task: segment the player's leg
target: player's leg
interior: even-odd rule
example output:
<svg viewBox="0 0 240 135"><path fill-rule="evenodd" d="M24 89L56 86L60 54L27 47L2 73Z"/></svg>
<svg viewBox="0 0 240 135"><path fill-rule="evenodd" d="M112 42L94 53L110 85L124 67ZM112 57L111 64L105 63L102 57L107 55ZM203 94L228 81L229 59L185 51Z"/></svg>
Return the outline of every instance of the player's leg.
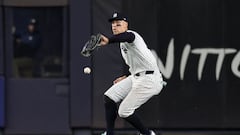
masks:
<svg viewBox="0 0 240 135"><path fill-rule="evenodd" d="M122 117L124 119L137 129L141 134L146 135L150 135L150 130L144 126L144 125L141 121L139 117L135 111L135 109L139 108L141 106L139 105L135 106L135 105L131 103L133 103L135 102L128 102L129 100L129 98L133 98L132 94L129 94L131 95L126 97L127 99L122 102L119 108L119 112L118 112L120 117ZM141 102L144 103L146 102ZM137 97L136 95L135 97ZM131 104L127 104L129 103ZM129 108L131 109L128 109Z"/></svg>
<svg viewBox="0 0 240 135"><path fill-rule="evenodd" d="M117 105L116 103L121 101L122 99L126 97L126 96L129 92L131 88L131 84L132 85L130 77L128 77L123 80L115 84L109 89L104 93L104 101L105 111L105 115L107 130L107 135L113 135L114 128L115 122L117 115Z"/></svg>
<svg viewBox="0 0 240 135"><path fill-rule="evenodd" d="M137 129L142 135L151 135L150 132L150 130L145 127L141 121L138 115L134 112L133 114L127 117L124 117L124 119Z"/></svg>
<svg viewBox="0 0 240 135"><path fill-rule="evenodd" d="M131 124L137 129L138 129L141 134L148 135L154 134L154 132L152 132L144 126L140 119L137 115L135 111L138 108L143 104L147 102L153 95L156 95L156 91L151 77L141 77L139 78L133 78L133 84L132 89L126 97L122 102L119 107L119 111L118 112L120 117L124 118L127 121Z"/></svg>
<svg viewBox="0 0 240 135"><path fill-rule="evenodd" d="M107 128L106 129L107 135L112 135L114 134L113 131L115 123L115 122L117 115L117 105L113 100L108 97L109 96L104 95L104 102L105 112L106 126Z"/></svg>

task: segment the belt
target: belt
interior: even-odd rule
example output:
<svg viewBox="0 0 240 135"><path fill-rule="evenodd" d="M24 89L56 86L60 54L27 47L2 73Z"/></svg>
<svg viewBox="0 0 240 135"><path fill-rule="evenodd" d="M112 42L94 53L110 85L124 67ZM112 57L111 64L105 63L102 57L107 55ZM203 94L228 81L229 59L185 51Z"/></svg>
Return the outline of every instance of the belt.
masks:
<svg viewBox="0 0 240 135"><path fill-rule="evenodd" d="M139 76L147 74L153 74L155 72L153 71L145 71L137 73L136 72L135 76Z"/></svg>

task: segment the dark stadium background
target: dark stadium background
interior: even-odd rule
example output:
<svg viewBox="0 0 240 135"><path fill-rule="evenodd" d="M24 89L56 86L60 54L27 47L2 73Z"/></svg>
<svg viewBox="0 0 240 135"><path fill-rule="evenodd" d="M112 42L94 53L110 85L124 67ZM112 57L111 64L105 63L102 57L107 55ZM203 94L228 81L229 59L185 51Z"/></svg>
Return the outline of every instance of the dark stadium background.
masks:
<svg viewBox="0 0 240 135"><path fill-rule="evenodd" d="M80 55L80 50L91 34L101 33L110 36L111 32L110 25L107 20L115 10L128 15L130 28L136 31L143 36L150 49L155 52L159 60L163 64L162 71L164 77L168 84L162 91L160 95L154 97L147 103L143 105L141 109L137 110L146 125L158 133L169 134L227 134L239 134L240 125L239 92L240 65L239 39L240 21L239 14L240 10L238 1L224 0L150 0L146 1L132 0L120 0L116 1L110 0L43 0L39 1L29 0L0 0L0 135L18 135L67 134L82 135L99 134L103 131L105 126L102 94L112 85L112 81L117 77L125 73L126 67L120 55L119 46L115 44L97 49L91 58L85 58ZM17 31L23 31L27 21L33 17L38 20L38 27L43 37L42 54L46 60L56 56L61 59L60 65L41 65L44 70L40 76L31 78L16 78L13 73L13 27ZM121 119L116 119L117 134L136 134L132 127ZM93 69L90 75L82 73L85 66L89 66ZM182 75L183 55L188 53L183 74ZM167 67L166 62L172 63L172 67ZM206 53L204 64L200 63ZM203 67L200 73L201 64Z"/></svg>

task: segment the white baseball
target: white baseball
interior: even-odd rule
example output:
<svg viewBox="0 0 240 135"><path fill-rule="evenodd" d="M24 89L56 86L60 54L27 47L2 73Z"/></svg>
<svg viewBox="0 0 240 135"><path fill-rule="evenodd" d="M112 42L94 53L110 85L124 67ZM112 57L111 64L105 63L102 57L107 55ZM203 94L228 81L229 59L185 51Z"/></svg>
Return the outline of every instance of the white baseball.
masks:
<svg viewBox="0 0 240 135"><path fill-rule="evenodd" d="M90 74L91 73L91 69L89 67L85 67L84 70L85 75L86 74Z"/></svg>

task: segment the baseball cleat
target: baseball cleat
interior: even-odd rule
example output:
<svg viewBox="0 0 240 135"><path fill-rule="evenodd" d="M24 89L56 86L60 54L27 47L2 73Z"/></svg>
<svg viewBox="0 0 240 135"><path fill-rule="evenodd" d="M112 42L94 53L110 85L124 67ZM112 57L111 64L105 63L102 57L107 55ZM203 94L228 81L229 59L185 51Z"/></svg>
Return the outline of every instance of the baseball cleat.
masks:
<svg viewBox="0 0 240 135"><path fill-rule="evenodd" d="M150 130L150 135L156 135L154 131Z"/></svg>
<svg viewBox="0 0 240 135"><path fill-rule="evenodd" d="M154 131L150 130L150 135L156 135ZM139 133L141 134L138 135L145 135L143 134Z"/></svg>
<svg viewBox="0 0 240 135"><path fill-rule="evenodd" d="M101 134L102 135L107 135L107 132L106 131Z"/></svg>

